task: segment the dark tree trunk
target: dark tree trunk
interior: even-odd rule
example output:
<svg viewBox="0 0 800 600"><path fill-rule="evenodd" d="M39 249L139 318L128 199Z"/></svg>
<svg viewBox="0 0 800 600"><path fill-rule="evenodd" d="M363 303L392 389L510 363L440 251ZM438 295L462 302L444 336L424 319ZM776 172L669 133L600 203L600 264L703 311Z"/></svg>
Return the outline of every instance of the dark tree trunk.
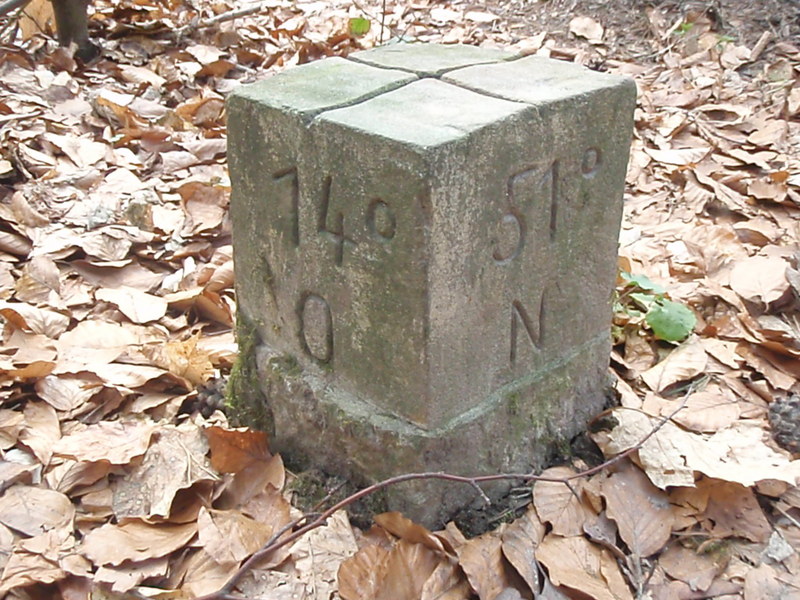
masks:
<svg viewBox="0 0 800 600"><path fill-rule="evenodd" d="M61 46L69 46L72 42L78 46L74 56L84 61L91 60L99 54L99 48L90 41L88 33L88 17L87 12L88 0L51 0L53 5L59 42Z"/></svg>

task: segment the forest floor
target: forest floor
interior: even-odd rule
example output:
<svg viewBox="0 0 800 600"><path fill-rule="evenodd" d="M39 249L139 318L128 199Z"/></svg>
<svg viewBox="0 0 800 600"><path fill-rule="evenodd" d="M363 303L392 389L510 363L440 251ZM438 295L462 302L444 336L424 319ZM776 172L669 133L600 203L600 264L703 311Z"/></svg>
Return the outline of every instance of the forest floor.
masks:
<svg viewBox="0 0 800 600"><path fill-rule="evenodd" d="M245 597L422 600L566 598L689 600L703 598L800 599L800 386L800 82L800 13L797 2L586 0L515 1L476 5L456 1L396 3L273 0L245 5L227 0L97 0L92 7L91 30L104 49L101 58L83 66L52 43L46 0L33 0L24 13L0 19L0 309L4 321L0 371L0 597L19 599L227 598L234 587ZM563 483L540 480L522 488L514 516L470 540L453 524L433 533L395 513L380 515L370 530L355 529L342 510L303 534L303 516L292 504L298 484L260 432L231 428L222 410L222 388L236 356L224 99L237 86L309 61L366 48L400 35L428 42L476 44L566 60L635 78L639 94L620 242L620 280L611 359L618 403L592 437L606 458L630 453L604 470ZM670 302L691 308L694 326L678 343L656 339L653 313ZM551 479L574 477L588 466L577 455L545 472ZM372 29L362 37L350 35L350 18L368 18Z"/></svg>

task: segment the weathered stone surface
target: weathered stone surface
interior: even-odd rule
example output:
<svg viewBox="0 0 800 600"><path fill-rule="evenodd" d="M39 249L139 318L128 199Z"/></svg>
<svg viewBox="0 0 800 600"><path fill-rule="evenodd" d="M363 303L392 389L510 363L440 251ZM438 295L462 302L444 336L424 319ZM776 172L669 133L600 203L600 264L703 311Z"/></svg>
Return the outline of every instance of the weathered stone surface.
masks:
<svg viewBox="0 0 800 600"><path fill-rule="evenodd" d="M543 462L548 446L573 436L602 405L609 346L610 304L616 266L616 245L635 94L631 81L536 57L516 59L478 49L409 45L356 53L362 64L330 59L292 70L232 95L229 105L229 138L237 293L241 320L255 329L261 342L256 351L259 379L273 415L273 446L291 459L344 473L365 482L411 471L446 471L462 474L529 471ZM427 524L435 524L474 499L470 488L423 481L390 491L390 505ZM336 79L339 90L316 92Z"/></svg>

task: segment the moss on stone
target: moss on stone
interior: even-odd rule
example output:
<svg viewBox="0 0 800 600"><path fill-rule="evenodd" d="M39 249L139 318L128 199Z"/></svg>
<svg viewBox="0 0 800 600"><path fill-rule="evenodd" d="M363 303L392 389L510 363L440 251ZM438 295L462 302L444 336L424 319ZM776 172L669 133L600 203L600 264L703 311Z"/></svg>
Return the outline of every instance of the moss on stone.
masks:
<svg viewBox="0 0 800 600"><path fill-rule="evenodd" d="M226 412L231 423L235 426L246 426L264 431L271 435L274 430L274 422L267 401L260 387L256 359L256 348L260 339L256 328L253 323L239 312L237 316L237 326L236 330L239 353L236 361L232 369L226 391Z"/></svg>

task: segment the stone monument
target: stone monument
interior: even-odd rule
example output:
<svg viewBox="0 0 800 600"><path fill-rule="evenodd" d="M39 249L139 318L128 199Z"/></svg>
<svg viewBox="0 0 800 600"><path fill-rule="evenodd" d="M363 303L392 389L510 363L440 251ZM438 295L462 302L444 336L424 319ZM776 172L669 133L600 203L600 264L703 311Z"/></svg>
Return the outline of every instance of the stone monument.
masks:
<svg viewBox="0 0 800 600"><path fill-rule="evenodd" d="M269 427L272 447L294 462L349 476L361 484L408 472L441 471L464 475L533 471L545 460L548 449L573 437L602 406L609 356L611 306L624 181L636 94L632 80L591 71L573 64L465 46L397 44L297 67L232 93L227 105L236 281L241 334L253 343L242 343L242 361L258 368L251 384L260 393L235 400L241 405L264 402ZM470 486L424 481L389 489L388 505L428 525L437 525L476 498ZM489 494L500 495L504 486L494 486Z"/></svg>

